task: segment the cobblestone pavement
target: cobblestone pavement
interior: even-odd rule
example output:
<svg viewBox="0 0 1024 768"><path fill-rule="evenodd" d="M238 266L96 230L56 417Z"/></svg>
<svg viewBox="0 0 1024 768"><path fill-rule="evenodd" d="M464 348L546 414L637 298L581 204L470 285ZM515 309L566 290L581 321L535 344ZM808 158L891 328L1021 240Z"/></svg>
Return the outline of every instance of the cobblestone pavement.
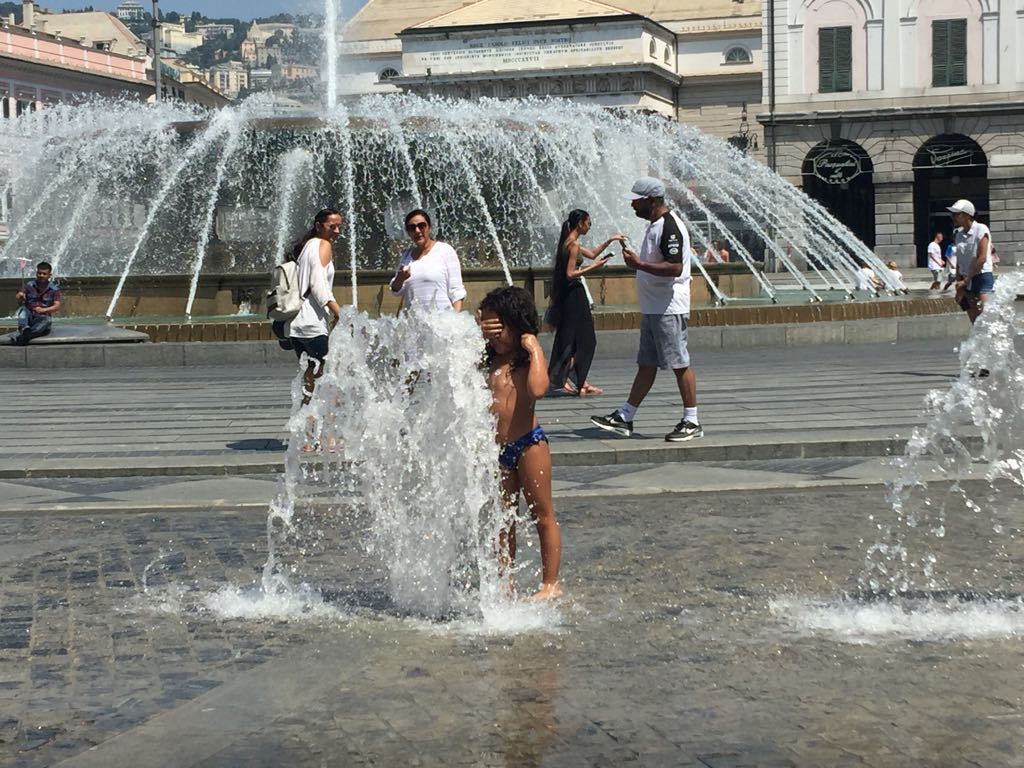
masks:
<svg viewBox="0 0 1024 768"><path fill-rule="evenodd" d="M429 622L395 616L372 599L376 584L349 531L339 529L331 583L321 583L337 616L302 621L222 620L200 607L203 597L228 584L251 584L264 560L265 520L257 513L5 515L0 523L0 762L18 766L476 766L983 766L1024 766L1024 654L1019 635L962 641L887 639L852 644L826 631L804 630L769 604L783 598L834 600L855 589L866 546L875 539L875 522L891 514L877 488L564 500L560 510L565 536L564 579L568 594L548 627L480 634L471 623ZM1021 536L995 541L990 520L950 514L937 565L951 588L998 589L1021 583ZM1011 509L1003 523L1020 527L1024 516Z"/></svg>

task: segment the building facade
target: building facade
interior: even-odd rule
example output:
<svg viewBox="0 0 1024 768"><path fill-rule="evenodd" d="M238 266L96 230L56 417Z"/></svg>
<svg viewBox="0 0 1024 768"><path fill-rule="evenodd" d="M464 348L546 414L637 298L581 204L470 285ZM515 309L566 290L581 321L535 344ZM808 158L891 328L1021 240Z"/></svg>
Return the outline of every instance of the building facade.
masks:
<svg viewBox="0 0 1024 768"><path fill-rule="evenodd" d="M250 89L249 69L240 63L232 61L216 65L208 71L208 81L215 89L233 99L237 97L241 91Z"/></svg>
<svg viewBox="0 0 1024 768"><path fill-rule="evenodd" d="M115 12L118 19L124 22L136 22L145 20L145 10L143 6L135 0L124 0L117 8Z"/></svg>
<svg viewBox="0 0 1024 768"><path fill-rule="evenodd" d="M80 45L98 50L145 60L149 55L148 45L134 34L114 14L94 11L51 13L42 9L31 0L23 0L23 12L22 27L27 30L55 36L67 40L77 41Z"/></svg>
<svg viewBox="0 0 1024 768"><path fill-rule="evenodd" d="M925 265L927 244L937 230L949 235L952 227L946 207L962 197L973 201L1004 260L1016 259L1024 237L1024 32L1024 0L775 0L775 19L764 18L764 49L774 48L775 76L765 76L764 104L775 105L758 115L766 128L776 170L826 206L879 255L903 265Z"/></svg>
<svg viewBox="0 0 1024 768"><path fill-rule="evenodd" d="M163 21L160 25L159 30L162 48L179 55L186 53L202 45L206 42L205 36L198 31L188 32L184 23L175 23Z"/></svg>
<svg viewBox="0 0 1024 768"><path fill-rule="evenodd" d="M421 0L369 0L343 30L341 95L407 90L459 97L491 96L498 98L537 95L565 97L609 107L648 111L682 120L755 152L764 145L754 116L761 98L761 0L625 0L611 4L588 0L443 0L429 4Z"/></svg>

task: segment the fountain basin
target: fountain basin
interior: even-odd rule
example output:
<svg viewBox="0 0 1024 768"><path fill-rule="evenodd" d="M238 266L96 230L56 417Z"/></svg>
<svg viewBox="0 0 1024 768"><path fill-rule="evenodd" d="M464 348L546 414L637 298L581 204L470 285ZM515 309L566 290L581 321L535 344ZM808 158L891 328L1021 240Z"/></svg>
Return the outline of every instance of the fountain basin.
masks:
<svg viewBox="0 0 1024 768"><path fill-rule="evenodd" d="M269 277L258 273L201 275L191 320L183 315L190 275L139 275L129 279L117 305L114 321L120 327L148 334L152 341L251 341L272 339L262 306ZM693 308L690 318L691 327L768 325L833 322L939 315L958 311L950 297L935 297L924 293L866 301L850 301L838 290L821 302L810 302L805 291L781 291L777 305L759 296L757 282L742 264L708 265L709 277L734 299L724 306L715 306L704 277L696 275L692 285ZM634 273L623 267L608 267L587 282L594 301L594 320L597 331L639 329L640 318ZM105 311L117 280L114 276L61 278L65 303L57 325L93 324L105 321ZM361 270L358 275L358 306L373 316L398 312L399 303L386 287L392 272ZM469 268L463 273L468 292L467 309L473 309L488 291L505 283L501 269ZM538 307L546 307L550 270L512 269L513 280L533 292ZM344 301L350 296L348 272L339 269L336 279L336 295ZM0 282L0 294L13 295L21 281L3 278ZM13 318L0 318L0 331L14 328Z"/></svg>

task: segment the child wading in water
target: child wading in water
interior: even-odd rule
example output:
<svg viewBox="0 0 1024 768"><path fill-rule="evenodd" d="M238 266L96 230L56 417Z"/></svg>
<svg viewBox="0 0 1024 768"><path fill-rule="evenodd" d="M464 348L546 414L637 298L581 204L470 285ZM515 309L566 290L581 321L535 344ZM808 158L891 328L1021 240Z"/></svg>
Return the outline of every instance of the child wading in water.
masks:
<svg viewBox="0 0 1024 768"><path fill-rule="evenodd" d="M506 287L492 290L480 304L478 316L486 343L486 363L488 370L488 381L493 397L492 412L497 416L497 439L501 447L499 462L501 468L504 502L511 512L517 508L521 490L538 531L542 565L542 586L534 598L543 600L552 599L562 595L558 581L561 553L561 538L553 507L551 480L551 460L547 437L537 421L534 412L536 400L545 396L549 385L546 362L536 335L539 329L539 320L531 295L521 287ZM504 566L514 561L516 553L516 531L514 520L501 535L501 558Z"/></svg>

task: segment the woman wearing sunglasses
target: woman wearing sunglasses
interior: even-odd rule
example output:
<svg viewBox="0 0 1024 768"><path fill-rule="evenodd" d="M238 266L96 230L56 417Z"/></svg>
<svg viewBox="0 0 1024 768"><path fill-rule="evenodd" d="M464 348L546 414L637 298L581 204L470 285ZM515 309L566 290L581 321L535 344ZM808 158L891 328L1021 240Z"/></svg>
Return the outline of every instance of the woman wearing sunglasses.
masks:
<svg viewBox="0 0 1024 768"><path fill-rule="evenodd" d="M402 252L395 275L390 284L392 293L402 297L404 307L408 308L415 305L419 308L461 311L466 292L463 282L458 255L450 245L433 239L431 221L427 212L417 208L405 216L405 229L412 242L411 246Z"/></svg>

